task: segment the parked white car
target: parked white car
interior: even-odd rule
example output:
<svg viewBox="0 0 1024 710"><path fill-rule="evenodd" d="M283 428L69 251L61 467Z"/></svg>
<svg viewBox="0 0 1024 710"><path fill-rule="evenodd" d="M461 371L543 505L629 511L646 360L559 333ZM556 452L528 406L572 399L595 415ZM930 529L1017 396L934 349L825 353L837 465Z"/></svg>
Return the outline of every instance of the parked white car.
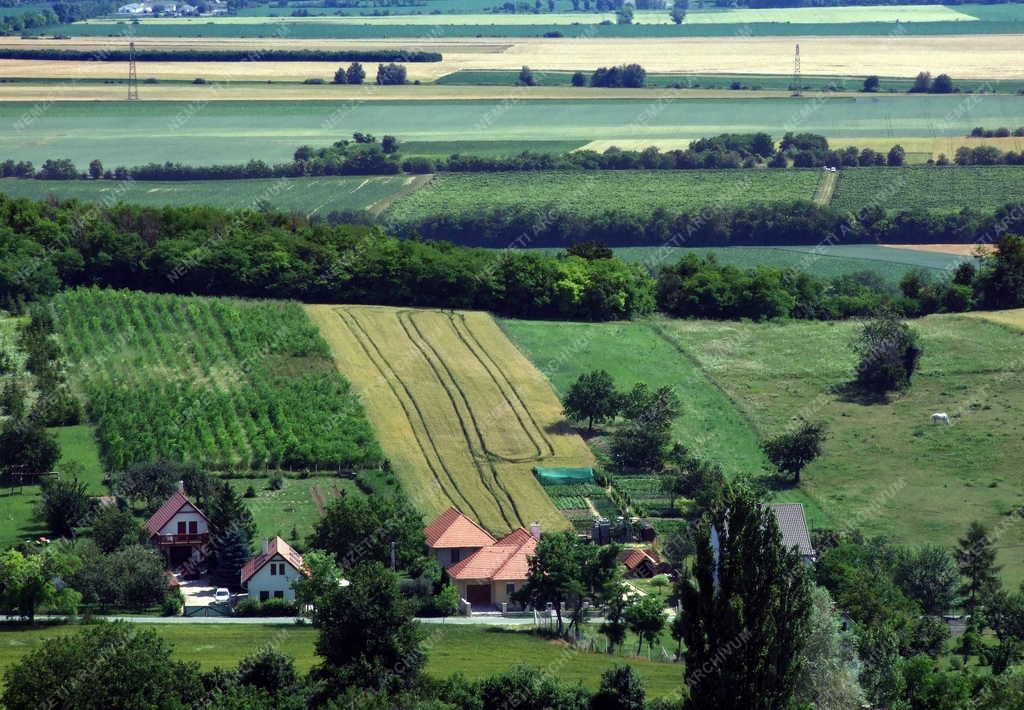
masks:
<svg viewBox="0 0 1024 710"><path fill-rule="evenodd" d="M217 588L215 591L214 598L215 602L220 603L225 603L230 601L231 596L229 590L225 588Z"/></svg>

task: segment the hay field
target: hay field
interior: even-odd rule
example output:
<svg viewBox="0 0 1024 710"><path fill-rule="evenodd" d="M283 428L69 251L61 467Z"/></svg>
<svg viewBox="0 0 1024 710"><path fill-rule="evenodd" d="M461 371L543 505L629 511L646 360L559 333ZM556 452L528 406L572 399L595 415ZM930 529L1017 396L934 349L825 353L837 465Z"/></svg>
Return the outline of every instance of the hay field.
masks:
<svg viewBox="0 0 1024 710"><path fill-rule="evenodd" d="M487 313L453 312L382 307L313 305L306 309L329 344L338 368L352 378L383 448L413 503L428 517L453 504L491 530L499 532L538 521L548 529L565 529L569 524L531 474L533 465L590 465L593 459L585 444L561 416L561 404L542 375L514 347Z"/></svg>
<svg viewBox="0 0 1024 710"><path fill-rule="evenodd" d="M444 61L415 69L422 72L468 70L518 70L525 64L536 70L592 71L595 67L636 61L652 73L791 75L794 41L801 43L802 75L913 77L925 67L934 73L949 72L956 80L1024 78L1024 67L1019 60L1022 35L900 37L897 42L890 37L849 36L838 42L830 36L777 37L607 38L594 39L564 38L468 38L424 39L415 43L415 49L443 52ZM409 46L409 40L356 40L242 39L212 38L188 40L180 38L157 39L137 38L138 49L163 47L190 48L212 47L235 50L288 48L365 49ZM79 39L60 44L67 48L111 47L111 40L105 38ZM0 41L0 47L53 47L30 40L7 39ZM195 66L186 71L199 73L204 63L189 63ZM9 76L6 67L8 60L0 64L0 76ZM112 63L115 71L125 69L120 63Z"/></svg>
<svg viewBox="0 0 1024 710"><path fill-rule="evenodd" d="M972 317L1007 326L1024 331L1024 309L1010 309L1012 310L994 311L982 311L965 314Z"/></svg>

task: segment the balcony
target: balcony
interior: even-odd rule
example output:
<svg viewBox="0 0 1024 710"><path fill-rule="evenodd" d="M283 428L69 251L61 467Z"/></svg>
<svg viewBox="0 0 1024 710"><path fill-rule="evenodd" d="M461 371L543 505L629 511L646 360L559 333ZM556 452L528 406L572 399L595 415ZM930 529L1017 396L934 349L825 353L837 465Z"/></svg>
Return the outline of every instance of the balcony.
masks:
<svg viewBox="0 0 1024 710"><path fill-rule="evenodd" d="M152 540L158 545L165 546L196 546L206 544L209 540L209 533L193 533L190 534L155 535Z"/></svg>

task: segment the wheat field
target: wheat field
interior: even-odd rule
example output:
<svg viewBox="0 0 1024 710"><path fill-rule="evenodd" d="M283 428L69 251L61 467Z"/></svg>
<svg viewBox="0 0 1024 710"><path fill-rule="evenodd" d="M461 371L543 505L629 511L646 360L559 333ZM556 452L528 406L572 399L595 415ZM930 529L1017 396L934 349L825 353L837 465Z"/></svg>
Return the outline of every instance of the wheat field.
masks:
<svg viewBox="0 0 1024 710"><path fill-rule="evenodd" d="M539 521L546 529L564 529L569 525L531 473L534 465L592 465L593 459L585 444L562 417L560 403L543 375L521 354L487 313L406 309L371 306L310 305L306 309L329 344L338 368L351 379L385 452L412 502L429 518L452 504L496 533Z"/></svg>

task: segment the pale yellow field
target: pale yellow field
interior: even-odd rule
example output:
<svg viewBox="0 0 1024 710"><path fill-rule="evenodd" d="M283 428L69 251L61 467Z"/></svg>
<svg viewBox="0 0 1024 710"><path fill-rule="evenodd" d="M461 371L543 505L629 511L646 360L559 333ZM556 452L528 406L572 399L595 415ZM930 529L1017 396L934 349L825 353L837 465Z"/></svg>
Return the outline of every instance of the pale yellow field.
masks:
<svg viewBox="0 0 1024 710"><path fill-rule="evenodd" d="M568 528L568 520L556 509L531 472L534 465L591 465L594 459L585 444L562 417L560 403L547 381L505 336L488 314L362 306L307 305L307 310L329 344L339 369L350 379L361 398L380 441L407 494L427 517L452 504L496 533L537 521L550 530Z"/></svg>
<svg viewBox="0 0 1024 710"><path fill-rule="evenodd" d="M965 256L973 256L979 254L991 253L994 249L994 245L986 244L882 244L888 248L950 254Z"/></svg>
<svg viewBox="0 0 1024 710"><path fill-rule="evenodd" d="M979 311L963 314L966 316L980 318L993 322L1024 330L1024 309L1012 309L1010 310L981 312Z"/></svg>
<svg viewBox="0 0 1024 710"><path fill-rule="evenodd" d="M513 40L472 38L416 41L414 48L429 51L436 49L444 54L444 62L410 66L412 78L434 76L462 69L518 69L525 64L536 70L589 70L611 64L638 62L650 72L675 72L701 74L789 74L792 70L793 44L800 42L803 75L868 75L912 77L925 67L934 74L948 72L958 79L1024 78L1024 63L1020 62L1020 47L1024 45L1023 35L890 37L758 37L623 39L530 38ZM205 39L169 40L135 38L139 50L149 47L211 47L237 49L323 48L328 49L356 48L407 47L409 42L378 40ZM61 42L61 48L111 47L111 42L102 38ZM0 46L26 47L39 46L38 41L4 38ZM203 76L202 62L187 71ZM110 68L118 77L124 68L117 62ZM43 46L54 47L52 40ZM140 76L146 75L140 66Z"/></svg>

